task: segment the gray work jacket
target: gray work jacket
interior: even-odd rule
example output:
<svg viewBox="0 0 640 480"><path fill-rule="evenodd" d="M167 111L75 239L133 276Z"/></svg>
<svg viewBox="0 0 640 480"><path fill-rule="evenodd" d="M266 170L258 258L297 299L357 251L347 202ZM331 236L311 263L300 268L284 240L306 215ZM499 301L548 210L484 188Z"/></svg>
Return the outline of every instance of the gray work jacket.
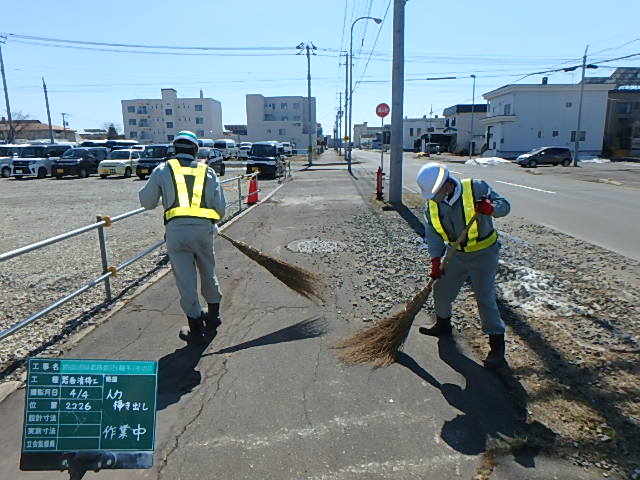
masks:
<svg viewBox="0 0 640 480"><path fill-rule="evenodd" d="M494 211L491 216L479 214L477 217L479 239L487 236L494 228L492 217L504 217L510 212L510 203L496 192L483 180L473 179L472 184L474 203L484 197L488 198L494 206ZM463 197L461 193L457 200L451 205L444 201L439 204L440 219L442 226L454 242L466 227L463 205ZM446 244L431 223L427 202L425 209L425 238L431 258L444 256ZM471 255L478 252L457 252L463 255Z"/></svg>

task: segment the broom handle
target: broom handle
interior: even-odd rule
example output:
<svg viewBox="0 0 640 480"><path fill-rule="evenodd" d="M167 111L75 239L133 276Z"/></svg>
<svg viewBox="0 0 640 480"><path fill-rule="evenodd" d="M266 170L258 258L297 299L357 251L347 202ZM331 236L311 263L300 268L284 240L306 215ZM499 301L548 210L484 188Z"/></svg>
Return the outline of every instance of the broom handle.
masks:
<svg viewBox="0 0 640 480"><path fill-rule="evenodd" d="M441 263L441 268L445 267L448 262L457 251L457 247L464 241L471 227L476 220L478 214L476 211L454 243L450 245L450 247ZM425 301L434 284L437 279L430 278L426 286L421 289L415 296L411 302L417 309L421 308Z"/></svg>

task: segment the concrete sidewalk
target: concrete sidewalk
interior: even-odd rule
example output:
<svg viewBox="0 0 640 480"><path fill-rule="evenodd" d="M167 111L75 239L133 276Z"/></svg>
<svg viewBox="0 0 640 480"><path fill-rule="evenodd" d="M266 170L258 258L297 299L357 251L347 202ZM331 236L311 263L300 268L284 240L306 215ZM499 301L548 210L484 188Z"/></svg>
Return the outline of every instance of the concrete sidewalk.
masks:
<svg viewBox="0 0 640 480"><path fill-rule="evenodd" d="M371 211L372 184L370 178L355 180L336 165L342 161L330 151L321 156L310 170L293 172L293 177L273 197L236 221L224 231L233 238L244 241L269 254L322 274L334 289L323 305L317 305L295 294L221 238L216 240L217 270L224 292L221 326L217 337L206 348L187 347L176 335L185 322L172 275L166 275L130 301L101 326L87 335L65 356L72 358L160 360L155 466L150 470L88 472L86 478L343 479L471 478L489 471L490 458L483 454L488 437L522 437L528 432L501 381L453 342L439 342L411 333L398 364L379 370L341 365L329 347L335 340L365 325L347 317L354 304L352 285L360 281L349 246L351 239L368 233L350 229L349 218ZM497 459L493 474L476 478L507 479L601 479L597 471L588 471L529 449ZM22 472L18 471L24 391L20 390L1 403L0 478L63 479L69 475L56 472ZM333 253L297 254L286 248L291 242L317 238L344 244L344 250Z"/></svg>

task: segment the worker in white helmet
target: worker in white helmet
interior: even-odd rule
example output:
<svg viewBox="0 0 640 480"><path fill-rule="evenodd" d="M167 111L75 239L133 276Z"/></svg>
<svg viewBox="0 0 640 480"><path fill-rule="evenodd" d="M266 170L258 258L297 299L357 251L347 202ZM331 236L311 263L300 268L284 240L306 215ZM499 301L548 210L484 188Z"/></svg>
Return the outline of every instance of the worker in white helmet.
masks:
<svg viewBox="0 0 640 480"><path fill-rule="evenodd" d="M188 320L188 327L183 327L178 336L189 343L203 344L216 333L216 329L221 323L219 314L222 295L215 272L214 237L218 231L216 224L224 215L226 204L224 194L215 172L205 164L197 162L198 142L196 135L189 131L181 131L174 139L175 155L154 169L147 183L139 192L140 205L147 209L154 209L162 196L164 215L166 245L180 297L180 304ZM197 269L200 274L201 292L208 306L207 313L202 311L197 290Z"/></svg>
<svg viewBox="0 0 640 480"><path fill-rule="evenodd" d="M489 337L490 352L484 362L487 368L495 369L506 364L504 356L505 348L504 338L505 326L498 309L496 299L495 282L500 244L492 219L505 216L510 212L510 204L483 180L469 179L461 180L451 176L447 167L438 163L429 163L420 168L417 177L417 182L427 203L425 208L426 226L425 237L431 258L431 277L438 280L433 284L433 293L436 316L436 324L430 327L419 327L420 333L437 337L450 336L452 332L451 318L452 314L452 304L464 282L469 278L477 303L483 331ZM446 265L446 272L441 267L441 260L450 244L456 240L476 211L478 215L469 230L466 238Z"/></svg>

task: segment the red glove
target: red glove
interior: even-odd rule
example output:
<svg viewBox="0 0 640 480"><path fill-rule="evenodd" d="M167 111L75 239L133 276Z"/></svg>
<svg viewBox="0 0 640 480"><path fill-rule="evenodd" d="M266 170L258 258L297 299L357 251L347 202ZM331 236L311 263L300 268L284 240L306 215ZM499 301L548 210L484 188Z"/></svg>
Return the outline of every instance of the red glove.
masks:
<svg viewBox="0 0 640 480"><path fill-rule="evenodd" d="M478 213L486 215L490 215L494 212L494 207L490 200L486 199L484 199L475 203L475 211Z"/></svg>
<svg viewBox="0 0 640 480"><path fill-rule="evenodd" d="M443 273L440 268L441 264L441 257L435 257L431 259L431 272L429 276L434 279L435 279L439 278L442 274Z"/></svg>

